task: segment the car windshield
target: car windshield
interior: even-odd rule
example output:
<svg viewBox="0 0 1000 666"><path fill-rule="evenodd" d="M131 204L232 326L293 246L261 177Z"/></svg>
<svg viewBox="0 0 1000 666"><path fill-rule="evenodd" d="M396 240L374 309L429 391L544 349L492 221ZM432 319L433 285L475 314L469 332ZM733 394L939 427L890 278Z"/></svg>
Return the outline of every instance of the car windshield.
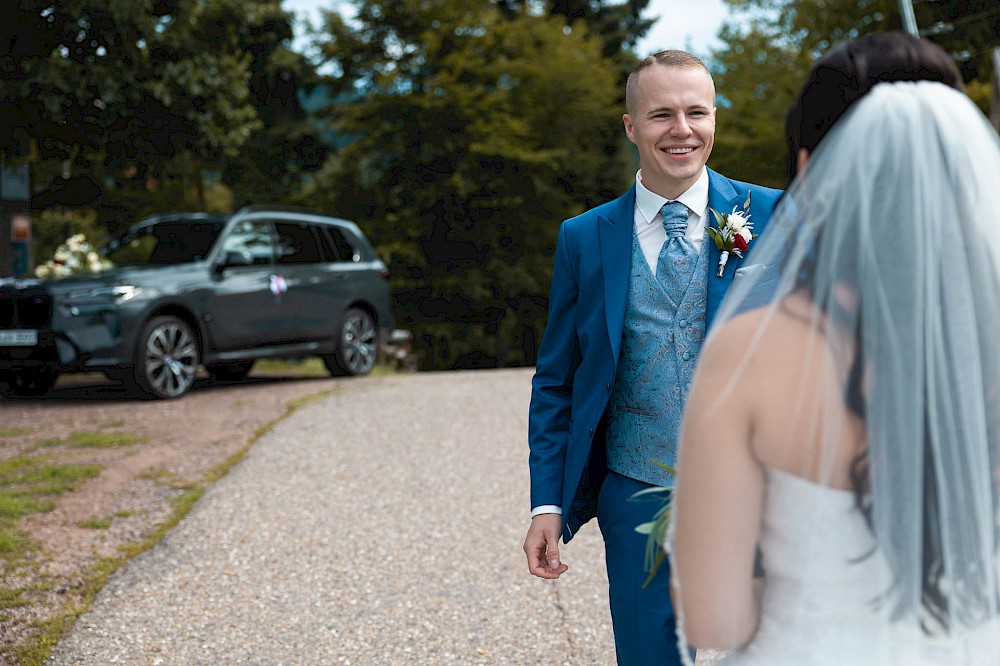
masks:
<svg viewBox="0 0 1000 666"><path fill-rule="evenodd" d="M145 225L132 229L108 243L102 250L103 256L115 266L163 265L194 262L205 258L218 238L224 226L224 220L213 220L183 221L174 220Z"/></svg>

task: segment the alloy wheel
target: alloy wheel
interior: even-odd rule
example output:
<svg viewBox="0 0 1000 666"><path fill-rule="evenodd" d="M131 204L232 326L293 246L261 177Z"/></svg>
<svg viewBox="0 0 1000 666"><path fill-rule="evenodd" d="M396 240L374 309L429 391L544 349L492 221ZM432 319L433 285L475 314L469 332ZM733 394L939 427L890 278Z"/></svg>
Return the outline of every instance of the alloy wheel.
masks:
<svg viewBox="0 0 1000 666"><path fill-rule="evenodd" d="M371 371L376 361L378 349L378 338L376 326L371 316L361 310L353 309L348 312L342 331L340 352L345 368L349 374L356 375L366 374Z"/></svg>
<svg viewBox="0 0 1000 666"><path fill-rule="evenodd" d="M193 383L199 362L198 346L191 328L181 320L171 317L155 319L148 328L143 348L143 356L140 360L144 382L155 396L165 398L178 397L187 391Z"/></svg>

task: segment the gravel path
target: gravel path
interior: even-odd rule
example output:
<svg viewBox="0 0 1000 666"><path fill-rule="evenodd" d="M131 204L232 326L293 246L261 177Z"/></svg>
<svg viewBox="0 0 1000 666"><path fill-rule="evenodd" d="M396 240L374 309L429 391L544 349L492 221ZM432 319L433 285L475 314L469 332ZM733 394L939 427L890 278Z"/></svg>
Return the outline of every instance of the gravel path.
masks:
<svg viewBox="0 0 1000 666"><path fill-rule="evenodd" d="M209 490L187 518L155 547L114 576L69 636L56 647L49 664L321 666L325 665L452 664L614 664L602 547L596 524L590 524L561 553L572 569L558 582L545 582L528 575L521 545L527 525L527 411L531 369L386 376L343 382L343 390L301 408L255 444L246 459Z"/></svg>

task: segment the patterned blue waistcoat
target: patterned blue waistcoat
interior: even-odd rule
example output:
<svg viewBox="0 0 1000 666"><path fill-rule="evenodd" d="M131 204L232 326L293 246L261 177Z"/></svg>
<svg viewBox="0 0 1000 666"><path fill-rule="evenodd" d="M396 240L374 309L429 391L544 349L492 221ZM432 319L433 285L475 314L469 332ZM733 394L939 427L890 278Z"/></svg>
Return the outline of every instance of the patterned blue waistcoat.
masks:
<svg viewBox="0 0 1000 666"><path fill-rule="evenodd" d="M704 339L710 238L704 239L694 275L680 278L691 280L679 305L672 303L645 259L637 238L633 235L630 282L625 313L623 339L614 387L608 407L607 443L608 468L624 476L655 485L671 485L674 477L652 461L675 466L681 418L698 356Z"/></svg>

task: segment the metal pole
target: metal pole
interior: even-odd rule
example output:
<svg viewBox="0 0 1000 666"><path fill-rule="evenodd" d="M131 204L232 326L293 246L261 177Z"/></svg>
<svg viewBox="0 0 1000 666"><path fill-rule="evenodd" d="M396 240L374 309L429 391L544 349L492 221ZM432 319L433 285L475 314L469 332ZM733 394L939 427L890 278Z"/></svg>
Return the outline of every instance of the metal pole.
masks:
<svg viewBox="0 0 1000 666"><path fill-rule="evenodd" d="M992 94L990 118L995 128L1000 132L1000 46L992 48L993 73L992 82Z"/></svg>
<svg viewBox="0 0 1000 666"><path fill-rule="evenodd" d="M917 25L913 8L912 0L899 0L900 10L904 29L912 35L919 36Z"/></svg>

